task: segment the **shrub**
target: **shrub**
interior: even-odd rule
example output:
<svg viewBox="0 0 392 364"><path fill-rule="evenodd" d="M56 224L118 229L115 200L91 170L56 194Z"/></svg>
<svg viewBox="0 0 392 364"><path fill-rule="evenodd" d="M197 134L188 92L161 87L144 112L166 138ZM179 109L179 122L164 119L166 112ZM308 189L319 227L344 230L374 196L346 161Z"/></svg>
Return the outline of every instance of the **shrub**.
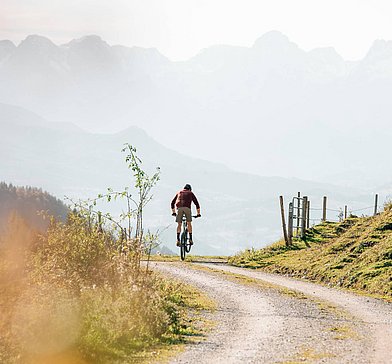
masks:
<svg viewBox="0 0 392 364"><path fill-rule="evenodd" d="M98 363L132 362L132 358L135 353L157 343L164 342L169 338L179 337L181 324L181 295L176 284L164 280L135 266L132 253L116 249L117 242L106 233L95 229L83 218L77 215L71 215L66 223L52 221L47 233L33 240L30 251L25 249L26 261L18 264L24 269L18 268L19 275L11 278L12 274L8 274L9 279L0 281L1 322L0 327L0 359L2 363L41 361L49 355L71 351L75 351L78 357L89 362ZM0 271L10 273L12 265L4 248L0 252Z"/></svg>

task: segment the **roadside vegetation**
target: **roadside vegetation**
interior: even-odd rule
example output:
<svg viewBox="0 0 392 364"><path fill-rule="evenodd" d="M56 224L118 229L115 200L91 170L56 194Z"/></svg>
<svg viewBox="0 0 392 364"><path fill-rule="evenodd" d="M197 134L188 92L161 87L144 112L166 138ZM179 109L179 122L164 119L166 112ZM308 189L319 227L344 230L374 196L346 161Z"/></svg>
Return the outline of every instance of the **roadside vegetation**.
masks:
<svg viewBox="0 0 392 364"><path fill-rule="evenodd" d="M125 254L116 249L116 243L109 234L90 228L88 222L80 216L71 214L67 223L52 222L46 235L37 235L18 216L13 216L8 226L8 233L1 239L0 262L0 363L55 363L71 357L74 363L123 363L132 362L158 347L183 342L187 335L195 335L194 327L187 314L204 308L204 300L199 293L174 281L165 279L142 267L136 269L132 254Z"/></svg>
<svg viewBox="0 0 392 364"><path fill-rule="evenodd" d="M97 201L78 202L63 222L47 216L50 227L44 232L39 231L16 212L10 214L4 231L0 236L0 363L46 364L77 363L141 363L165 351L174 344L180 344L200 334L200 329L193 318L202 310L213 308L208 299L199 292L190 287L154 273L141 261L143 254L149 251L154 240L149 233L143 233L143 210L150 198L149 192L158 180L158 173L150 177L140 168L141 162L132 146L123 149L129 153L126 159L135 179L135 198L128 189L118 193L109 189L107 194L98 196L99 200L106 199L125 198L128 208L119 221L108 214L93 210ZM136 207L132 210L131 203Z"/></svg>
<svg viewBox="0 0 392 364"><path fill-rule="evenodd" d="M303 278L337 287L343 287L384 298L392 301L392 203L388 203L380 214L370 217L359 217L351 216L340 223L324 222L307 231L304 241L298 240L289 248L281 241L259 250L253 249L244 251L230 258L229 263L236 266L262 269L268 272L278 273Z"/></svg>

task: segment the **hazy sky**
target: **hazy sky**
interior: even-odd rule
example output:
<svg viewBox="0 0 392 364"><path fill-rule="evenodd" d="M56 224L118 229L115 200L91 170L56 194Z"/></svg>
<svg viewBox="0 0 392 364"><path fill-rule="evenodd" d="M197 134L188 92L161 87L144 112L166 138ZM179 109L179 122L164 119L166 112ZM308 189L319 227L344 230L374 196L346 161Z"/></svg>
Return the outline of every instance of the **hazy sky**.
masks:
<svg viewBox="0 0 392 364"><path fill-rule="evenodd" d="M174 60L183 60L192 56L203 48L216 44L223 44L251 46L257 37L271 30L278 30L288 35L291 40L306 50L321 46L334 46L345 59L361 59L375 39L392 39L392 1L388 0L204 0L189 1L183 0L0 0L0 39L9 39L17 43L30 34L40 34L48 37L57 43L62 43L87 34L98 34L110 44L121 44L129 46L156 47L165 55Z"/></svg>

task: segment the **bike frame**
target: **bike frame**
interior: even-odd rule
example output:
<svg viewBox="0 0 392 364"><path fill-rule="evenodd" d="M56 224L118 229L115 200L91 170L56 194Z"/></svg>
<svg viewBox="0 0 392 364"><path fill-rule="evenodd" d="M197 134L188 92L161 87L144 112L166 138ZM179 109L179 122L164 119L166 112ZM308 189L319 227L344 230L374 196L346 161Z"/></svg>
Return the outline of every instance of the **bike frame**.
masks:
<svg viewBox="0 0 392 364"><path fill-rule="evenodd" d="M182 229L180 243L180 252L181 260L185 260L186 253L189 253L191 249L191 244L189 243L188 234L188 226L185 215L183 215L182 218Z"/></svg>

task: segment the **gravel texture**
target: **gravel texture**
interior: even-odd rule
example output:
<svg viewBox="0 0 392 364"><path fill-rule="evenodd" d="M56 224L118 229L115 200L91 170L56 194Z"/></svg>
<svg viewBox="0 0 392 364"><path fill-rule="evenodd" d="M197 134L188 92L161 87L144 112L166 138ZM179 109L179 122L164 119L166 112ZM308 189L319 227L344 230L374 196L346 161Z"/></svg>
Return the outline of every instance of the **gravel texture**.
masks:
<svg viewBox="0 0 392 364"><path fill-rule="evenodd" d="M289 288L305 294L310 297L314 297L323 300L343 309L352 316L355 322L362 323L363 329L361 333L371 344L370 349L367 354L367 362L372 363L392 363L392 304L384 301L357 295L343 291L279 275L265 273L263 272L239 268L226 265L206 264L206 266L244 275Z"/></svg>
<svg viewBox="0 0 392 364"><path fill-rule="evenodd" d="M218 264L201 264L163 263L152 263L153 268L179 279L200 289L217 302L217 310L207 316L216 323L203 341L188 344L185 351L173 360L172 363L298 363L302 362L323 363L392 363L390 353L392 341L390 341L392 305L285 277ZM283 289L264 282L289 288ZM242 278L245 276L251 277L252 281Z"/></svg>

